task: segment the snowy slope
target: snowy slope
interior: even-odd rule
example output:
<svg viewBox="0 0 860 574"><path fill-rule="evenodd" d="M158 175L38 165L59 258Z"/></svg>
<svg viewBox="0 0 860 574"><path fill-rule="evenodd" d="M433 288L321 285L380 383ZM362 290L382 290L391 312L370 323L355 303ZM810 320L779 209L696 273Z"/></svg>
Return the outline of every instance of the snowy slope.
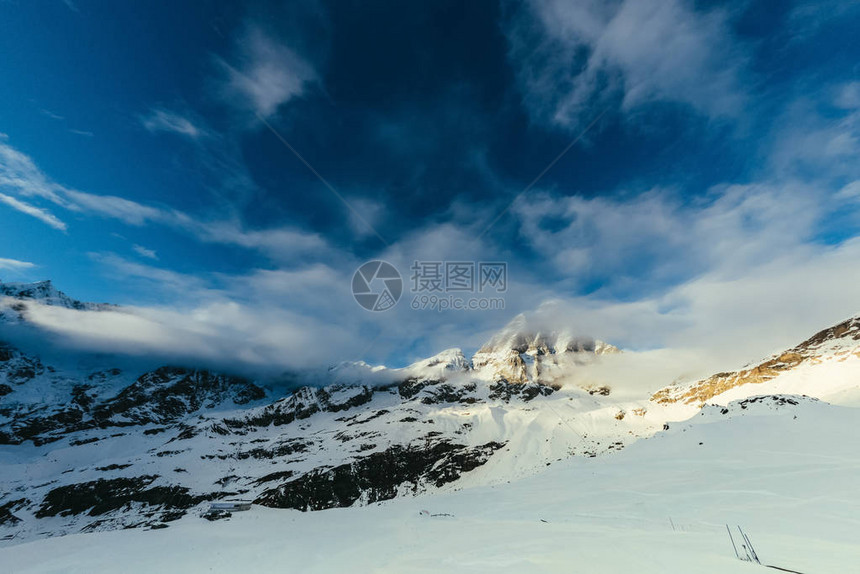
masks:
<svg viewBox="0 0 860 574"><path fill-rule="evenodd" d="M702 415L608 457L567 459L542 473L516 482L395 500L375 506L306 513L257 507L213 524L190 514L164 530L130 530L47 539L0 549L0 562L13 572L113 572L119 555L127 572L337 572L564 572L664 574L668 572L724 573L765 572L760 566L737 560L724 524L742 525L763 563L806 573L843 574L860 562L860 482L860 451L849 447L860 423L860 410L793 398L794 403L768 400L704 411Z"/></svg>
<svg viewBox="0 0 860 574"><path fill-rule="evenodd" d="M776 354L765 360L737 371L720 373L692 384L671 386L658 391L652 398L661 404L680 403L693 404L716 403L725 404L729 401L747 396L751 393L794 393L805 394L840 404L860 405L860 317L853 317L843 322L823 330L791 349Z"/></svg>

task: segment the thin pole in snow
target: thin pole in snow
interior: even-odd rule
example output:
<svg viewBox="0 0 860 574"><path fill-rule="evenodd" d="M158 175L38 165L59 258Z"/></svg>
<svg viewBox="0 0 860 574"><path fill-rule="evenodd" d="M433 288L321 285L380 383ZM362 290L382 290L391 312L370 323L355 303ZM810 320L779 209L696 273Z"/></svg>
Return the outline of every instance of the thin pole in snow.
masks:
<svg viewBox="0 0 860 574"><path fill-rule="evenodd" d="M734 541L729 527L727 523L726 525L727 531L730 537L730 539L737 557L739 560L741 559L738 552L736 545Z"/></svg>
<svg viewBox="0 0 860 574"><path fill-rule="evenodd" d="M740 526L737 527L746 542L749 549L752 554L752 558L756 561L754 562L761 564L759 559L748 536L741 530Z"/></svg>

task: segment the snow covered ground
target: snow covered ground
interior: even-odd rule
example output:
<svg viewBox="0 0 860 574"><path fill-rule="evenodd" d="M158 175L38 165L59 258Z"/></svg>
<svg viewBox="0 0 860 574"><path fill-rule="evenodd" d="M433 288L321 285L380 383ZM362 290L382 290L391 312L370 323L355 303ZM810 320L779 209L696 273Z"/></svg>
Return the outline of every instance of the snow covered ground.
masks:
<svg viewBox="0 0 860 574"><path fill-rule="evenodd" d="M306 513L257 507L226 520L211 523L192 513L162 530L128 530L48 538L0 549L0 571L7 572L169 572L568 572L706 573L761 572L763 567L737 560L724 525L742 525L763 563L810 574L853 572L860 558L860 409L791 396L788 402L770 398L732 402L727 409L707 406L700 415L616 453L595 458L575 457L550 466L546 472L514 482L394 500L380 505Z"/></svg>

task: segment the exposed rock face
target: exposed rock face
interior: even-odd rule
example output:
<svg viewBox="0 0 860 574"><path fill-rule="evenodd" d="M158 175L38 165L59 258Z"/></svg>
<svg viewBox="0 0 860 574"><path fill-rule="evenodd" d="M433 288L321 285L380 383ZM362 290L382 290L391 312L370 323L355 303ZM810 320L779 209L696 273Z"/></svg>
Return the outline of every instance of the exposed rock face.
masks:
<svg viewBox="0 0 860 574"><path fill-rule="evenodd" d="M854 317L835 326L821 331L797 346L758 364L738 371L717 373L708 378L686 386L671 386L660 390L652 396L652 400L664 404L678 402L700 405L733 388L747 384L760 384L771 380L782 374L805 364L817 364L825 360L842 360L849 356L860 357L860 317Z"/></svg>
<svg viewBox="0 0 860 574"><path fill-rule="evenodd" d="M121 415L124 422L143 424L153 423L164 424L176 421L180 417L205 408L212 408L227 401L240 405L265 398L265 391L245 378L213 373L205 370L192 370L175 367L163 367L140 376L135 383L121 391L118 395L93 409L94 419L101 421L115 421L117 415Z"/></svg>
<svg viewBox="0 0 860 574"><path fill-rule="evenodd" d="M13 526L21 522L20 518L12 513L19 508L23 507L30 503L31 501L25 498L14 500L10 500L1 505L0 506L0 526L5 525Z"/></svg>
<svg viewBox="0 0 860 574"><path fill-rule="evenodd" d="M21 385L45 373L45 367L37 357L28 356L24 354L10 345L0 341L0 379L11 385Z"/></svg>
<svg viewBox="0 0 860 574"><path fill-rule="evenodd" d="M109 386L110 381L121 377L122 373L117 369L93 373L80 382L68 380L68 375L56 374L56 370L46 370L37 359L25 356L7 345L4 351L13 358L0 363L0 376L17 385L45 387L33 393L33 388L23 399L17 400L16 388L11 386L0 407L0 444L18 444L29 439L39 445L58 440L73 433L95 428L124 427L139 425L175 423L189 414L227 403L242 405L265 397L265 392L247 379L212 373L208 371L166 367L145 374L114 396L105 398L99 397L99 384ZM40 392L54 388L68 398L52 404L39 400Z"/></svg>
<svg viewBox="0 0 860 574"><path fill-rule="evenodd" d="M489 386L491 399L504 401L506 403L510 402L513 397L518 397L526 403L537 397L542 396L549 396L555 391L561 388L557 385L546 385L542 383L511 383L503 379L494 383Z"/></svg>
<svg viewBox="0 0 860 574"><path fill-rule="evenodd" d="M299 388L289 396L246 416L242 419L228 419L224 421L227 426L234 429L241 428L248 426L261 427L286 425L298 420L306 419L314 414L324 412L339 412L368 403L373 398L374 390L366 385L352 387L336 385L323 388L307 387Z"/></svg>
<svg viewBox="0 0 860 574"><path fill-rule="evenodd" d="M176 509L185 510L209 498L204 496L190 496L187 488L175 486L151 486L158 476L141 476L133 478L102 479L90 482L57 487L46 494L40 507L34 515L38 518L60 515L66 516L85 513L90 516L102 515L133 503L139 503L162 509ZM172 514L170 520L181 517L183 513L178 515Z"/></svg>
<svg viewBox="0 0 860 574"><path fill-rule="evenodd" d="M431 484L438 487L458 479L462 474L486 463L492 453L505 445L493 442L474 448L447 442L437 442L431 445L393 446L384 451L375 453L354 462L330 468L320 468L261 494L254 502L262 505L280 508L291 508L307 511L349 506L360 500L366 504L392 499L405 489L415 492L424 484Z"/></svg>

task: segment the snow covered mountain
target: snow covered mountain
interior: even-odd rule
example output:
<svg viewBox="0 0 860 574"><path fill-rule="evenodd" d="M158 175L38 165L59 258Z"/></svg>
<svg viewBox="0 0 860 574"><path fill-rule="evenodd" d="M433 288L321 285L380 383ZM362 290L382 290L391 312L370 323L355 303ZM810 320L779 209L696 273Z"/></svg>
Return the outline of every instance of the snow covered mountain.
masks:
<svg viewBox="0 0 860 574"><path fill-rule="evenodd" d="M0 322L12 323L24 321L29 304L36 303L43 305L63 307L78 310L99 310L115 308L115 306L107 304L85 303L72 298L55 288L50 280L31 283L8 283L0 282Z"/></svg>
<svg viewBox="0 0 860 574"><path fill-rule="evenodd" d="M569 383L570 370L612 357L620 351L611 345L567 332L541 332L519 315L469 359L458 349L450 349L399 370L345 362L287 393L267 383L192 367L166 366L147 372L128 372L107 365L91 370L47 364L43 358L6 344L0 345L0 465L4 478L0 492L0 546L48 536L131 527L162 528L191 512L199 514L209 501L240 497L268 507L313 510L365 505L396 498L503 484L544 472L549 466L619 452L640 439L677 431L676 423L701 413L730 418L771 403L784 410L798 403L797 394L850 401L858 389L858 319L849 320L756 367L639 397L613 392L612 385L584 388ZM74 301L44 282L30 286L2 284L1 316L14 323L26 322L26 307L35 301L95 312L108 307ZM700 410L703 403L729 404L716 411ZM756 395L779 395L778 399L751 399Z"/></svg>
<svg viewBox="0 0 860 574"><path fill-rule="evenodd" d="M722 372L692 384L671 386L660 390L651 399L662 404L680 403L701 405L707 402L725 404L730 401L748 396L752 388L759 393L787 393L808 394L838 404L851 404L860 405L860 316L855 316L832 327L822 330L793 348L774 355L756 364L731 372Z"/></svg>
<svg viewBox="0 0 860 574"><path fill-rule="evenodd" d="M566 458L541 473L511 482L397 498L384 504L313 512L290 511L254 505L250 511L233 513L231 519L208 523L192 513L170 523L170 529L128 529L112 532L81 533L0 547L0 565L15 574L57 572L112 572L121 556L125 572L302 572L307 574L337 572L559 573L572 572L664 574L671 571L716 574L764 572L759 565L743 560L752 544L761 563L782 571L824 574L849 573L860 560L857 519L860 508L860 452L851 447L856 441L860 410L796 396L766 396L734 401L725 407L706 407L693 417L611 456ZM739 525L753 544L740 540ZM734 533L734 542L728 537L727 523Z"/></svg>

